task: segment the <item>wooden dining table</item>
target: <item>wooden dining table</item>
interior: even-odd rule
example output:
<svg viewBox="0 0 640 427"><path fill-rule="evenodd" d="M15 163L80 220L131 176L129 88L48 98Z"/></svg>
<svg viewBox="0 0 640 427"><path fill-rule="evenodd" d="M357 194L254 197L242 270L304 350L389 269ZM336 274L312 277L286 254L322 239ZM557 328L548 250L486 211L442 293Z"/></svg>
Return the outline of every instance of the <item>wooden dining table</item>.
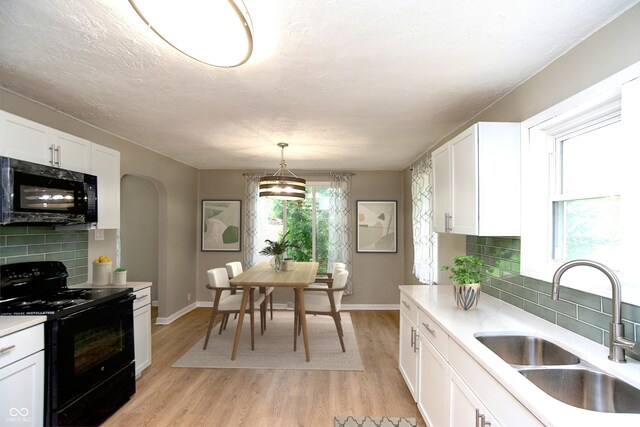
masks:
<svg viewBox="0 0 640 427"><path fill-rule="evenodd" d="M241 333L244 316L249 299L250 289L253 287L269 287L290 288L294 290L300 313L300 321L302 330L305 352L307 362L310 362L310 354L305 313L304 296L304 288L312 284L315 280L318 267L318 262L296 262L294 270L286 271L275 271L268 262L263 262L252 267L230 280L230 284L243 288L243 294L235 335L231 357L231 360L235 360ZM295 330L297 325L294 325L294 334Z"/></svg>

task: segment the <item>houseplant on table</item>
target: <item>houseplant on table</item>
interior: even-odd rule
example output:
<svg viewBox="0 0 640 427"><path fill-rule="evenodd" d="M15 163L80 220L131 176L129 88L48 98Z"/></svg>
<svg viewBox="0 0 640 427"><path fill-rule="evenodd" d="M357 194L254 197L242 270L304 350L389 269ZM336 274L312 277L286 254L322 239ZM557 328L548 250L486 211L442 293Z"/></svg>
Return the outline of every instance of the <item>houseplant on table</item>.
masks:
<svg viewBox="0 0 640 427"><path fill-rule="evenodd" d="M294 244L287 240L288 232L283 235L279 241L265 240L268 245L259 252L262 255L273 256L271 263L272 267L277 271L281 271L285 255L289 247L290 248L298 248L298 245Z"/></svg>
<svg viewBox="0 0 640 427"><path fill-rule="evenodd" d="M454 296L457 306L466 310L476 308L480 292L480 285L483 275L487 272L484 262L476 256L470 255L465 256L455 256L453 266L442 266L440 270L452 272L449 278L453 280L454 284Z"/></svg>

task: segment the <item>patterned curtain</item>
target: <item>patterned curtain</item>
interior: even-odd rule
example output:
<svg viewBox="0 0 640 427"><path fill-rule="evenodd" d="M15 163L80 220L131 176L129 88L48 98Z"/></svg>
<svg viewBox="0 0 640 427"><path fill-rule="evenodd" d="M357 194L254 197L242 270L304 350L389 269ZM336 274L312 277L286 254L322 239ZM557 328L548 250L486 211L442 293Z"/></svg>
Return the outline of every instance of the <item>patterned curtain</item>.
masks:
<svg viewBox="0 0 640 427"><path fill-rule="evenodd" d="M244 228L243 238L244 250L244 268L247 269L258 263L258 253L260 246L260 242L258 242L258 230L260 214L259 211L259 179L264 174L244 174L245 182L245 190L243 228Z"/></svg>
<svg viewBox="0 0 640 427"><path fill-rule="evenodd" d="M347 282L347 287L344 294L349 295L353 294L352 283L352 277L353 271L352 264L353 242L354 231L353 228L353 218L351 210L351 183L353 174L349 173L341 173L331 172L330 175L331 189L332 188L330 200L331 208L329 218L329 251L328 255L329 267L331 270L334 262L341 262L346 264L346 268L349 272L349 278Z"/></svg>
<svg viewBox="0 0 640 427"><path fill-rule="evenodd" d="M413 274L421 283L432 284L434 279L435 258L434 260L436 235L433 231L433 209L432 202L433 198L432 177L432 166L431 157L428 153L426 158L413 165L412 170L412 182L411 186L412 202L412 212L413 234L414 253Z"/></svg>

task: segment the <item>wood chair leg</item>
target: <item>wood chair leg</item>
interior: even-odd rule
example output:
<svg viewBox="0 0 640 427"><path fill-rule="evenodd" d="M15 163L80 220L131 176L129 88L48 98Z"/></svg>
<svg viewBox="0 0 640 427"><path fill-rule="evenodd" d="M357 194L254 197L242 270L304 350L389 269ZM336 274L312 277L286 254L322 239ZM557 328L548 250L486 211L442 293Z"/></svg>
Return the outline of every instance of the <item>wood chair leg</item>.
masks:
<svg viewBox="0 0 640 427"><path fill-rule="evenodd" d="M296 351L297 349L297 345L298 325L298 316L297 297L297 293L294 299L294 318L293 327L294 337L293 350Z"/></svg>
<svg viewBox="0 0 640 427"><path fill-rule="evenodd" d="M206 337L205 342L202 350L206 350L210 337L210 335L215 318L217 314L217 309L213 308L212 311L210 320Z"/></svg>
<svg viewBox="0 0 640 427"><path fill-rule="evenodd" d="M342 337L344 336L343 330L341 322L341 316L340 312L337 312L337 315L339 323L338 323L340 327L339 328L339 332Z"/></svg>
<svg viewBox="0 0 640 427"><path fill-rule="evenodd" d="M251 349L253 352L254 348L254 311L255 313L254 307L254 303L253 292L251 292L250 297L250 302L249 307L250 307L249 311L250 315L250 319L251 339Z"/></svg>
<svg viewBox="0 0 640 427"><path fill-rule="evenodd" d="M222 331L223 330L225 325L225 321L228 315L229 314L223 314L223 315L220 322L219 331L219 335L221 335Z"/></svg>
<svg viewBox="0 0 640 427"><path fill-rule="evenodd" d="M333 317L336 327L341 346L342 350L342 352L346 352L344 343L343 338L341 323L341 322L339 318L339 313L335 312L337 313L332 313L331 316Z"/></svg>
<svg viewBox="0 0 640 427"><path fill-rule="evenodd" d="M272 291L269 295L270 314L270 319L273 320L273 293Z"/></svg>

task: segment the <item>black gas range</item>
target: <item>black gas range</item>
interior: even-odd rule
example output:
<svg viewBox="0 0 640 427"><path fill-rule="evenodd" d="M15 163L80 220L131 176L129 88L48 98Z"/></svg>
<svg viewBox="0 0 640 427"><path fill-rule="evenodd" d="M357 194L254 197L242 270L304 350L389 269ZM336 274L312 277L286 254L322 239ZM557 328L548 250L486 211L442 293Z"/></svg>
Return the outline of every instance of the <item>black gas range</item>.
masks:
<svg viewBox="0 0 640 427"><path fill-rule="evenodd" d="M0 315L45 315L47 319L45 323L45 425L98 425L125 403L135 392L135 375L132 302L135 298L131 288L89 288L71 289L67 287L68 273L64 263L57 261L12 264L0 266Z"/></svg>

